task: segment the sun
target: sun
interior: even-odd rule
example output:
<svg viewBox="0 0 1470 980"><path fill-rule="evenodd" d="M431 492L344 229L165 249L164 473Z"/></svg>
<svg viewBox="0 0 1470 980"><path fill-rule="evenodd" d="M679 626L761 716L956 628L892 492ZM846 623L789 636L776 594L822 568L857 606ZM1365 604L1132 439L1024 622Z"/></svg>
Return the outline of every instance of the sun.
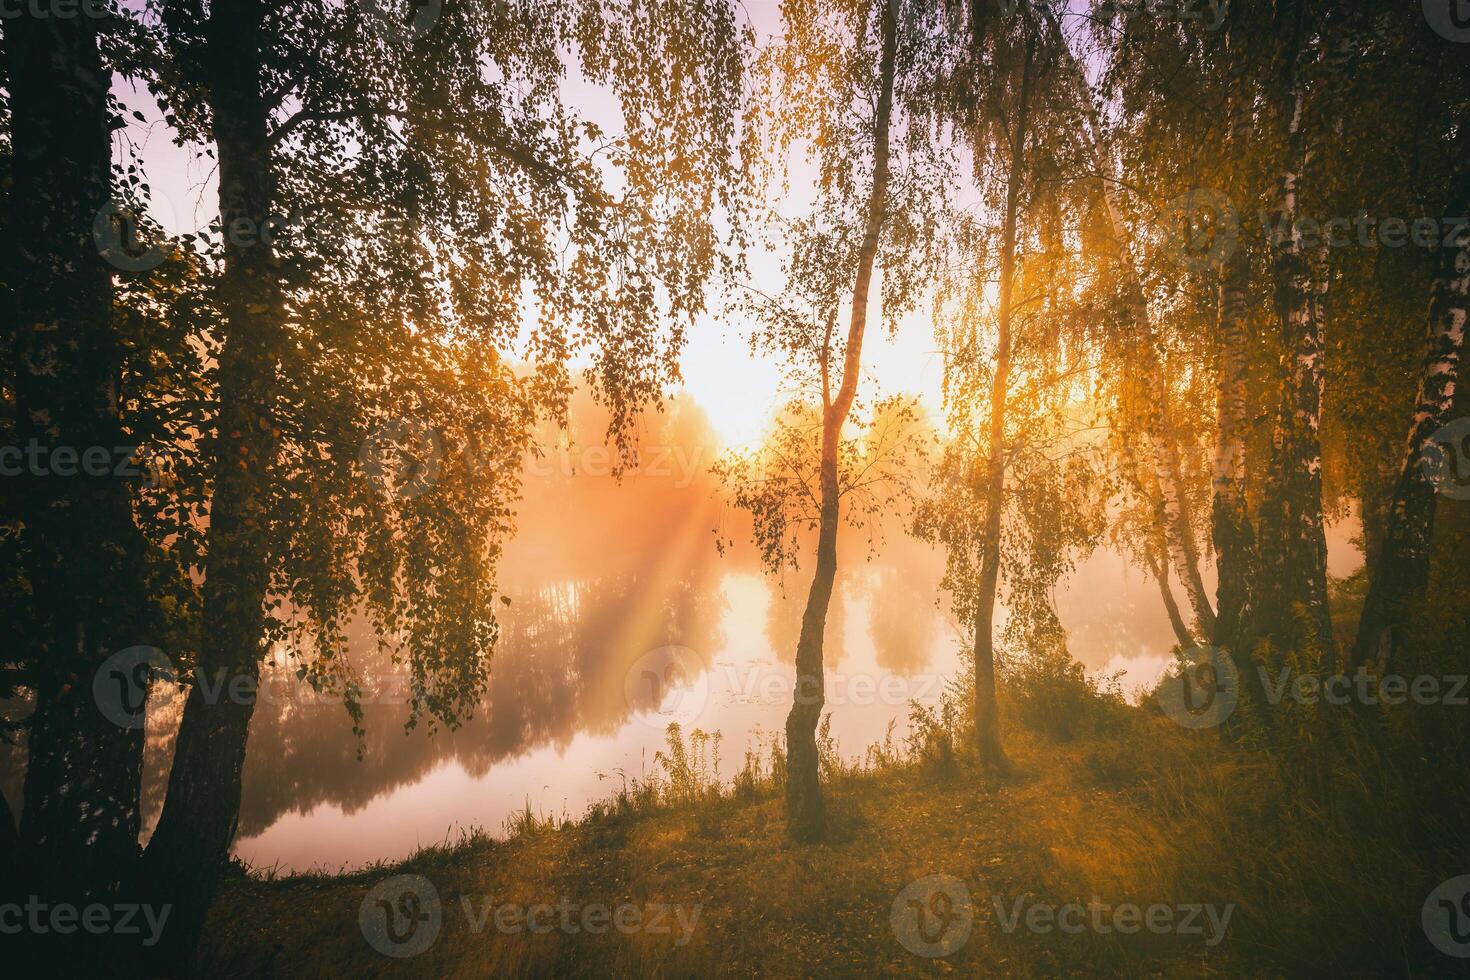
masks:
<svg viewBox="0 0 1470 980"><path fill-rule="evenodd" d="M712 426L725 449L744 450L759 444L778 404L783 378L783 371L772 359L758 358L735 331L716 324L708 324L692 332L681 360L684 388L680 396L692 398L706 413Z"/></svg>

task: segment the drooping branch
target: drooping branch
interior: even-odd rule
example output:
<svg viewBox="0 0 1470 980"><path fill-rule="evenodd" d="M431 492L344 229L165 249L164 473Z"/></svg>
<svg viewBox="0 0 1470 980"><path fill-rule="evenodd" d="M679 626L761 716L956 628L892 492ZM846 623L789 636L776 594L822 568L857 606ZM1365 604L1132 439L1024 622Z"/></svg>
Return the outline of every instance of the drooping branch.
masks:
<svg viewBox="0 0 1470 980"><path fill-rule="evenodd" d="M1149 312L1123 212L1112 156L1104 140L1101 120L1082 69L1067 44L1058 19L1048 4L1038 4L1068 77L1081 122L1082 133L1093 158L1112 235L1117 246L1124 285L1123 300L1133 336L1137 339L1138 366L1150 394L1142 423L1151 448L1165 511L1165 531L1171 563L1185 591L1202 633L1208 635L1214 632L1216 615L1204 589L1190 506L1184 485L1178 443L1168 411L1167 386L1159 356L1157 334Z"/></svg>

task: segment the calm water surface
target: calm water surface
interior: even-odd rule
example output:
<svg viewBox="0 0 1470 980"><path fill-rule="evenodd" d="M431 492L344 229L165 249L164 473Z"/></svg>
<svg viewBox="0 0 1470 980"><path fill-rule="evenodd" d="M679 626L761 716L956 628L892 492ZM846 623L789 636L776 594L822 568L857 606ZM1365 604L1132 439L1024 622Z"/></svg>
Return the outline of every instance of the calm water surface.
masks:
<svg viewBox="0 0 1470 980"><path fill-rule="evenodd" d="M746 749L763 750L783 727L794 678L792 662L807 583L796 573L781 581L716 555L707 527L696 533L612 573L511 590L487 695L473 717L456 729L403 731L408 709L400 704L368 704L361 760L343 708L307 697L288 669L276 669L253 719L236 853L252 865L286 869L335 868L394 858L476 827L499 833L509 815L528 806L536 813L577 816L592 802L654 769L670 722L722 736L720 774L728 780L743 762ZM842 578L828 623L828 691L832 735L850 759L884 737L891 721L903 735L909 700L936 703L943 683L960 668L952 629L934 599L941 565L931 553L908 548L907 563L860 564ZM153 820L163 789L169 745L182 699L160 705L152 717L147 791ZM364 634L353 655L371 661L372 638Z"/></svg>
<svg viewBox="0 0 1470 980"><path fill-rule="evenodd" d="M708 471L715 445L701 412L687 404L664 415L644 440L655 447L642 469L617 482L606 473L605 457L571 449L544 460L528 475L519 531L502 556L500 582L512 604L497 610L501 633L485 698L458 728L406 727L398 674L364 625L351 629L348 658L359 676L375 681L387 696L366 705L360 746L344 708L313 697L282 653L266 668L248 747L236 854L255 867L337 870L404 856L477 827L498 835L516 811L575 817L628 781L655 772L669 722L721 736L720 776L728 781L741 766L747 749L765 749L783 729L794 677L792 662L809 580L804 569L764 575L748 545L750 527L724 505ZM907 536L896 519L874 547L867 531L845 531L839 546L841 569L826 635L827 708L840 754L859 759L870 744L906 735L910 700L932 705L961 666L961 642L940 599L941 556ZM1103 552L1084 563L1056 598L1074 653L1090 670L1125 671L1125 687L1147 684L1162 670L1173 639L1153 585L1114 555ZM170 687L151 699L144 790L146 829L157 820L183 695ZM6 751L0 787L18 805L23 759Z"/></svg>

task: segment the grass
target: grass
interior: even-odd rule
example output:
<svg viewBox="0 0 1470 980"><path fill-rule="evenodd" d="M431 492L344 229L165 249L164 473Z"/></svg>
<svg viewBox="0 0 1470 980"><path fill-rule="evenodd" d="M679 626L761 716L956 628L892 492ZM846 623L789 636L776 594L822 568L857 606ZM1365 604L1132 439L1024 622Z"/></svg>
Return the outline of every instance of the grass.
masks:
<svg viewBox="0 0 1470 980"><path fill-rule="evenodd" d="M1423 898L1438 882L1470 869L1452 814L1464 812L1465 790L1424 779L1445 761L1390 767L1375 740L1296 745L1290 753L1230 747L1215 733L1189 731L1090 687L1057 693L1066 723L1037 711L1036 702L1004 690L1009 775L983 776L963 751L953 703L916 714L906 746L885 738L860 765L844 766L829 740L822 747L832 829L829 842L808 848L785 841L779 746L748 756L732 785L717 781L716 737L673 730L658 777L629 787L576 822L546 820L527 811L508 823L505 841L481 835L422 851L403 863L342 876L236 877L226 883L211 913L202 972L212 976L901 976L928 975L1195 977L1448 976L1460 965L1429 947L1418 923ZM1231 906L1228 931L1216 946L1197 935L1006 930L996 907L1103 904ZM400 873L428 877L443 902L442 928L427 951L406 960L381 955L364 940L358 911L376 883ZM945 959L916 956L899 942L890 918L895 898L910 882L940 873L962 881L975 902L969 941ZM563 903L579 910L591 905L669 906L696 918L687 934L669 914L669 932L553 930L540 934L471 927L487 906ZM1071 673L1025 683L1086 684Z"/></svg>

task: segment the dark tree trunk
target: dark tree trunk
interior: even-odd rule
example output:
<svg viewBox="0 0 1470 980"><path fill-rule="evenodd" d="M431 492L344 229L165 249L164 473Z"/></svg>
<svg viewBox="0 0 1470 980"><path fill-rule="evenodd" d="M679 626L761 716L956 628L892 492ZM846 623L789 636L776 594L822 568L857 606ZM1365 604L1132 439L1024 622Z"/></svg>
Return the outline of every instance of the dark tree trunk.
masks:
<svg viewBox="0 0 1470 980"><path fill-rule="evenodd" d="M1001 327L1002 351L998 352L992 398L991 450L983 494L986 515L980 551L981 565L975 607L973 649L975 677L975 745L980 762L987 768L1005 768L1006 759L1000 737L996 697L994 641L994 613L1000 577L1001 516L1004 504L1005 460L1004 434L1005 390L1010 358L1008 327ZM1005 309L1009 296L1002 295L1002 319L1008 318ZM1003 278L1002 293L1010 293Z"/></svg>
<svg viewBox="0 0 1470 980"><path fill-rule="evenodd" d="M0 792L0 879L8 883L14 883L18 874L19 843L18 830L13 813L3 792ZM10 884L0 886L0 901L9 897Z"/></svg>
<svg viewBox="0 0 1470 980"><path fill-rule="evenodd" d="M1370 586L1356 635L1349 666L1354 670L1392 653L1395 629L1401 627L1407 605L1422 594L1428 581L1430 546L1436 511L1437 491L1424 470L1424 455L1434 435L1447 421L1455 399L1470 297L1470 228L1461 227L1453 243L1440 249L1440 266L1430 303L1428 346L1419 385L1416 407L1399 476L1389 509L1387 529L1371 572ZM1449 228L1470 212L1470 172L1459 173L1449 201L1444 227ZM1459 455L1464 447L1455 446L1447 470L1454 474L1464 462Z"/></svg>
<svg viewBox="0 0 1470 980"><path fill-rule="evenodd" d="M113 476L64 475L62 456L49 456L50 475L22 474L16 491L24 574L29 582L38 648L29 652L35 692L19 838L23 868L35 892L56 901L84 901L117 893L128 880L137 856L142 730L121 728L103 715L93 697L93 678L109 654L150 640L148 609L140 572L146 555L126 482ZM43 16L28 11L5 22L3 55L7 72L13 154L6 251L15 321L6 325L8 350L14 359L16 430L20 444L70 450L78 458L91 447L104 447L110 455L126 443L117 397L123 349L114 330L112 274L93 239L94 222L110 196L110 133L105 101L111 79L100 58L94 18Z"/></svg>
<svg viewBox="0 0 1470 980"><path fill-rule="evenodd" d="M1236 650L1241 638L1239 633L1250 602L1250 581L1255 561L1255 546L1246 493L1247 397L1249 354L1246 324L1249 260L1244 250L1238 250L1221 271L1218 302L1218 323L1220 363L1217 397L1217 442L1213 478L1212 526L1218 573L1216 625L1210 643L1227 650Z"/></svg>
<svg viewBox="0 0 1470 980"><path fill-rule="evenodd" d="M151 885L176 904L160 956L172 968L190 970L205 915L236 830L247 741L265 634L264 600L271 570L265 534L271 473L278 448L273 423L273 402L286 314L278 264L264 236L227 237L221 293L224 325L219 374L221 406L203 596L203 627L198 669L213 691L228 692L238 684L252 695L237 699L223 693L211 704L198 683L189 692L176 744L164 806L145 858ZM257 0L215 3L207 27L208 91L219 163L220 212L223 226L265 227L276 199L276 184L268 137L269 108L262 94L261 66L263 5Z"/></svg>
<svg viewBox="0 0 1470 980"><path fill-rule="evenodd" d="M1389 515L1389 506L1394 496L1397 483L1397 473L1385 473L1380 471L1364 475L1360 492L1359 509L1362 549L1365 567L1371 569L1377 566L1388 531ZM1388 458L1401 448L1391 440L1384 440L1374 458Z"/></svg>
<svg viewBox="0 0 1470 980"><path fill-rule="evenodd" d="M829 443L835 444L832 409L828 407L824 423L821 471L822 506L815 572L802 620L796 659L796 684L793 703L786 722L788 776L787 785L788 835L799 841L815 841L825 836L825 808L819 780L819 761L815 733L824 703L823 635L837 567L836 543L839 509L835 448L829 451Z"/></svg>
<svg viewBox="0 0 1470 980"><path fill-rule="evenodd" d="M886 0L882 17L882 50L880 62L880 89L874 118L874 170L853 293L841 384L835 398L830 397L828 349L822 352L824 399L821 468L821 510L815 572L803 616L796 657L796 681L793 703L786 722L788 835L799 841L814 841L826 836L826 823L815 734L824 704L823 636L837 569L837 534L840 512L838 461L841 433L856 394L872 275L886 210L889 173L889 143L897 49L897 24L893 1Z"/></svg>
<svg viewBox="0 0 1470 980"><path fill-rule="evenodd" d="M1159 587L1162 601L1177 640L1182 648L1191 649L1196 645L1196 641L1189 631L1169 583L1168 564L1151 547L1147 547L1143 556L1151 574Z"/></svg>

